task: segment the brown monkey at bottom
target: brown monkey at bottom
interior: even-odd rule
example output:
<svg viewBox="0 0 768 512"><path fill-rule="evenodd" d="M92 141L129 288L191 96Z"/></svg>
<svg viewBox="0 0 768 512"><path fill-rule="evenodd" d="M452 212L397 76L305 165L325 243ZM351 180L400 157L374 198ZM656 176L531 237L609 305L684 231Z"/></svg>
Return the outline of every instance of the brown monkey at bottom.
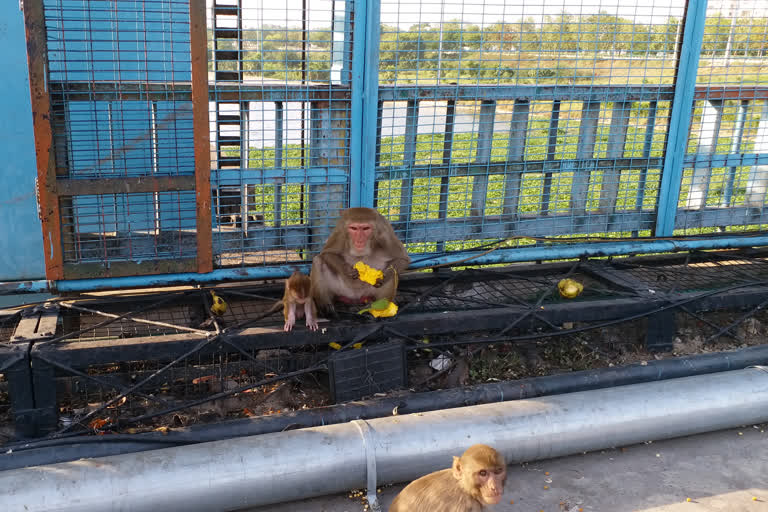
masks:
<svg viewBox="0 0 768 512"><path fill-rule="evenodd" d="M502 497L506 476L506 465L502 456L494 449L486 445L476 444L467 449L461 457L454 457L452 467L426 475L412 482L397 495L389 508L389 512L481 512L485 506L499 503Z"/></svg>

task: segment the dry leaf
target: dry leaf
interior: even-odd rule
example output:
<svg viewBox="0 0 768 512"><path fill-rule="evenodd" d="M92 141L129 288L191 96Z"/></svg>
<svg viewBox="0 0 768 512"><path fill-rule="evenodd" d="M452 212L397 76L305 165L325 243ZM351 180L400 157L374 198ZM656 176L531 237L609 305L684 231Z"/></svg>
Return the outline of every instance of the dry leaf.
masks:
<svg viewBox="0 0 768 512"><path fill-rule="evenodd" d="M122 398L115 403L108 406L108 408L116 408L123 405L127 402L127 398L128 397L124 396Z"/></svg>
<svg viewBox="0 0 768 512"><path fill-rule="evenodd" d="M93 420L89 423L89 427L94 430L96 430L101 428L105 425L109 423L109 419L107 418L105 419L97 419Z"/></svg>

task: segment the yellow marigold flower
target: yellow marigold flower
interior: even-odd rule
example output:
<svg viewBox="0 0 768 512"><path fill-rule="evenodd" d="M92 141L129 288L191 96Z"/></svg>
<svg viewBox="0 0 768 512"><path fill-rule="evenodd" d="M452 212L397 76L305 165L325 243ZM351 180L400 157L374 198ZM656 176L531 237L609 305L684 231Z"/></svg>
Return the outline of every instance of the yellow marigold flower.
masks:
<svg viewBox="0 0 768 512"><path fill-rule="evenodd" d="M383 279L383 272L377 269L371 267L359 260L353 267L358 270L359 276L359 280L366 282L374 286L378 279Z"/></svg>

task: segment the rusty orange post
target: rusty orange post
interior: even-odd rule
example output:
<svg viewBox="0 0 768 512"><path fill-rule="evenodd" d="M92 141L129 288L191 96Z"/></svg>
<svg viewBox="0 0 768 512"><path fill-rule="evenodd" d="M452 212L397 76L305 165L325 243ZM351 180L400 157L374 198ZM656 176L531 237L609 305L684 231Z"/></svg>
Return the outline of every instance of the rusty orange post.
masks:
<svg viewBox="0 0 768 512"><path fill-rule="evenodd" d="M195 161L197 230L197 265L198 273L205 273L213 271L210 169L210 148L208 96L207 35L205 8L205 0L190 0L191 83L191 89L193 112L194 151Z"/></svg>
<svg viewBox="0 0 768 512"><path fill-rule="evenodd" d="M27 46L29 76L37 168L37 197L39 213L42 226L46 273L47 280L59 280L63 278L63 257L62 250L60 210L57 191L56 172L51 121L50 98L46 84L47 78L47 48L43 0L24 0L24 17Z"/></svg>

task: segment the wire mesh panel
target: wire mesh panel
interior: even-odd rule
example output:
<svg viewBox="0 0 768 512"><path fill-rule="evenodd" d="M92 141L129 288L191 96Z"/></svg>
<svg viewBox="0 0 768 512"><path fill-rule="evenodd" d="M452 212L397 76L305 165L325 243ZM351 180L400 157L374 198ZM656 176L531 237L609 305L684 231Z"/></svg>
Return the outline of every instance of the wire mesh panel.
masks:
<svg viewBox="0 0 768 512"><path fill-rule="evenodd" d="M676 63L676 41L684 8L684 1L491 2L470 0L406 2L383 0L381 10L379 122L380 137L377 158L377 206L398 224L411 250L444 251L475 246L481 239L572 234L651 234Z"/></svg>
<svg viewBox="0 0 768 512"><path fill-rule="evenodd" d="M748 0L710 0L707 5L703 44L700 57L693 117L681 185L680 201L675 225L677 234L693 234L722 231L733 232L763 230L768 222L765 209L768 186L768 86L768 70L764 64L768 47L768 6L763 2Z"/></svg>
<svg viewBox="0 0 768 512"><path fill-rule="evenodd" d="M48 275L50 279L187 271L210 272L212 251L216 267L278 266L305 261L323 245L340 211L351 204L376 207L391 220L410 252L442 253L478 247L501 238L523 246L541 237L622 238L701 234L716 230L737 232L764 228L768 171L768 90L764 85L768 14L760 1L710 0L704 24L703 4L681 0L491 0L275 0L27 0L25 8L40 6L43 24L27 23L31 63L37 68L35 29L45 46L45 90L51 99L37 118L49 116L53 164L39 164L38 177L53 176L53 187L44 179L39 191L47 254L56 245L65 271ZM684 144L692 94L693 108L687 150ZM37 145L39 163L46 150L45 141Z"/></svg>
<svg viewBox="0 0 768 512"><path fill-rule="evenodd" d="M44 6L44 29L47 54L51 128L55 155L56 183L61 215L62 249L65 277L80 277L188 270L196 254L196 214L194 145L191 96L190 7L189 0L160 0L151 2L104 0L36 0Z"/></svg>
<svg viewBox="0 0 768 512"><path fill-rule="evenodd" d="M242 0L209 0L209 45L210 115L214 233L214 252L219 266L236 266L283 263L301 260L305 250L313 251L322 246L339 211L348 205L350 107L349 100L351 25L351 3L338 0L322 1L280 0L273 2Z"/></svg>

